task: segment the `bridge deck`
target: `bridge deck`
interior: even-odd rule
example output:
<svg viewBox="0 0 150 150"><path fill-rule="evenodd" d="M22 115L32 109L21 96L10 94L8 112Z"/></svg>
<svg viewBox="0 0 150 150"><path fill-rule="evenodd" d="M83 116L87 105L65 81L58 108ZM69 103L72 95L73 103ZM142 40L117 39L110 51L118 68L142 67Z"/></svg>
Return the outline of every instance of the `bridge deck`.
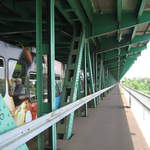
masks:
<svg viewBox="0 0 150 150"><path fill-rule="evenodd" d="M123 100L118 87L115 87L109 94L101 103L98 107L97 109L90 109L87 118L77 118L75 122L74 131L74 136L68 141L60 140L58 143L58 148L62 150L147 150L149 149L142 135L134 118L130 110L131 109L126 107L127 105L124 100Z"/></svg>

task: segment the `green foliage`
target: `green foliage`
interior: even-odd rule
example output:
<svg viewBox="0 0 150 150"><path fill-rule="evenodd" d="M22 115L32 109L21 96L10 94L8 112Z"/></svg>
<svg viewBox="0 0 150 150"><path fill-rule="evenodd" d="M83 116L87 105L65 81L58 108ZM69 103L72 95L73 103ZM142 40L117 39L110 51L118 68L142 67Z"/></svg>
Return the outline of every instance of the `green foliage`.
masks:
<svg viewBox="0 0 150 150"><path fill-rule="evenodd" d="M150 78L138 78L128 79L126 78L122 81L123 85L124 85L131 88L138 90L146 94L150 94Z"/></svg>

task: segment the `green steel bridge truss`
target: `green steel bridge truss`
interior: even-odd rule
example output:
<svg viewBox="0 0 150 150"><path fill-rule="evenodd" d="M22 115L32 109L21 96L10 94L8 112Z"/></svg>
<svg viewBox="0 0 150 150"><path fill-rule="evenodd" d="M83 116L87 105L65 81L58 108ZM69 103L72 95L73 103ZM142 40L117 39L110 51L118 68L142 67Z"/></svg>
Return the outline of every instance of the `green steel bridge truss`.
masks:
<svg viewBox="0 0 150 150"><path fill-rule="evenodd" d="M67 68L61 101L61 107L77 100L77 97L80 93L79 87L81 69L84 73L84 94L79 96L86 96L89 94L109 86L119 81L133 64L144 49L150 38L150 2L147 0L138 0L134 1L122 0L111 1L101 0L75 0L7 0L0 1L0 40L16 45L22 45L30 47L36 47L37 75L37 87L38 109L38 115L39 117L43 115L43 110L46 110L47 113L55 110L55 89L54 60L56 59L67 65ZM48 63L49 75L49 93L49 102L46 107L42 102L42 55L47 55L49 59ZM58 126L57 124L58 132L63 133L63 138L67 139L71 138L75 113L72 113L61 122ZM50 149L57 150L57 138L56 125L53 125L50 129ZM91 104L86 104L83 108L86 117L88 107L92 107L96 108L97 104L102 100L102 96L92 100ZM44 134L40 134L38 137L38 146L39 150L44 150Z"/></svg>

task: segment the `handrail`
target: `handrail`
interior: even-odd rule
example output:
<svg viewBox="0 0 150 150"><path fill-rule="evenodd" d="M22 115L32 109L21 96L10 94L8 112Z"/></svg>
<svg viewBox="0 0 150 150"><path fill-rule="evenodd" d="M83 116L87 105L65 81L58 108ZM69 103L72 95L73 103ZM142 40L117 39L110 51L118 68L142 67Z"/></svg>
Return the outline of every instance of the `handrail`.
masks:
<svg viewBox="0 0 150 150"><path fill-rule="evenodd" d="M144 96L149 98L150 100L150 95L144 93L135 89L125 86L126 87L138 93L139 93Z"/></svg>
<svg viewBox="0 0 150 150"><path fill-rule="evenodd" d="M82 106L88 102L92 100L96 97L109 90L115 86L116 85L112 85L112 86L106 88L95 93L82 98L76 101L61 108L43 116L35 120L24 125L11 130L5 133L0 135L0 150L11 150L15 149L20 146L24 144L28 141L30 140L41 133L42 132L58 122Z"/></svg>
<svg viewBox="0 0 150 150"><path fill-rule="evenodd" d="M120 85L130 94L139 102L147 109L150 111L150 96L139 91L125 86L124 85Z"/></svg>

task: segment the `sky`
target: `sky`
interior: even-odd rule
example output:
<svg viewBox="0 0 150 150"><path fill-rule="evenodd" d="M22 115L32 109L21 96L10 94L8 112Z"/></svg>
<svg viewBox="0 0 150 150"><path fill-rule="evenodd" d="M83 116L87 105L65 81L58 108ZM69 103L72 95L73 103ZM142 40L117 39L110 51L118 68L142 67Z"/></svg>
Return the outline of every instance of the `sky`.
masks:
<svg viewBox="0 0 150 150"><path fill-rule="evenodd" d="M124 77L129 78L134 78L134 77L138 78L149 77L150 79L150 41L147 45L147 49L143 51L142 50L141 56L138 57L138 58L132 66L125 75Z"/></svg>

